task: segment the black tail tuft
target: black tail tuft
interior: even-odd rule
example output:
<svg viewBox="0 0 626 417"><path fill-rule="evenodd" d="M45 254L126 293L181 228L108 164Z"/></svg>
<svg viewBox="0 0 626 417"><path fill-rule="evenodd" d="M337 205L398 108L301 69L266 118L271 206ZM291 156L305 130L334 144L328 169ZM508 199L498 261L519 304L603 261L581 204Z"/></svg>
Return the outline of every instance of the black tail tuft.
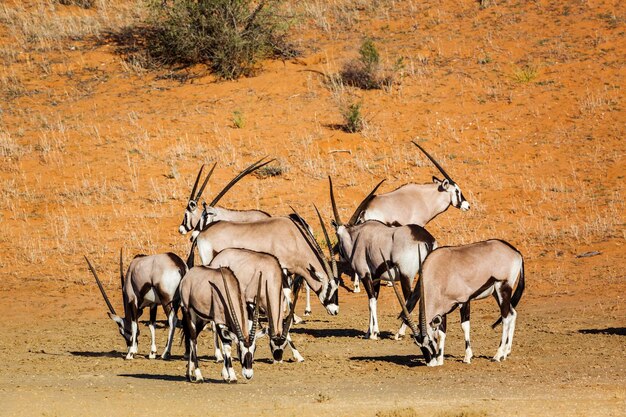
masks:
<svg viewBox="0 0 626 417"><path fill-rule="evenodd" d="M517 306L523 294L525 287L524 266L524 262L522 258L522 262L518 284L514 293L511 299L511 304L514 309ZM502 321L502 317L499 317L492 325L492 329L495 329Z"/></svg>

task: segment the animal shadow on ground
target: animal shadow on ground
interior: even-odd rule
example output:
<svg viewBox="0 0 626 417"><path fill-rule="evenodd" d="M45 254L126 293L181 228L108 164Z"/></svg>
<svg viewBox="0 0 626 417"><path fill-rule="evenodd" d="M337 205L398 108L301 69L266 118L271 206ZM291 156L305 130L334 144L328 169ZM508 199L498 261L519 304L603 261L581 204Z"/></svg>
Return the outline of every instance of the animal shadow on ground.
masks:
<svg viewBox="0 0 626 417"><path fill-rule="evenodd" d="M354 356L349 358L350 360L359 361L366 361L364 362L377 361L388 362L393 363L399 365L411 367L417 367L426 366L426 365L421 356L419 358L414 355L387 355L383 356Z"/></svg>
<svg viewBox="0 0 626 417"><path fill-rule="evenodd" d="M123 377L141 379L151 380L174 381L186 381L186 377L183 375L175 375L155 374L139 373L134 374L120 374L117 376ZM205 382L213 383L217 383L224 382L220 379L213 379L204 377Z"/></svg>
<svg viewBox="0 0 626 417"><path fill-rule="evenodd" d="M614 328L616 327L609 327L611 328L597 329L581 329L577 332L584 334L596 334L611 335L626 336L626 328L622 327Z"/></svg>
<svg viewBox="0 0 626 417"><path fill-rule="evenodd" d="M87 357L101 357L120 358L124 358L126 354L125 352L112 351L106 352L79 351L70 351L69 353L74 356ZM170 360L182 360L184 359L182 355L171 355ZM136 354L136 358L148 359L148 355L140 354ZM152 360L161 360L159 355L158 357L160 359L149 359Z"/></svg>
<svg viewBox="0 0 626 417"><path fill-rule="evenodd" d="M70 351L69 353L74 356L87 357L102 357L119 358L123 358L124 354L121 352L116 351L102 352L80 351Z"/></svg>
<svg viewBox="0 0 626 417"><path fill-rule="evenodd" d="M359 330L353 329L321 329L299 328L291 328L289 333L298 334L304 334L312 336L316 338L333 337L362 337L364 334L364 332Z"/></svg>

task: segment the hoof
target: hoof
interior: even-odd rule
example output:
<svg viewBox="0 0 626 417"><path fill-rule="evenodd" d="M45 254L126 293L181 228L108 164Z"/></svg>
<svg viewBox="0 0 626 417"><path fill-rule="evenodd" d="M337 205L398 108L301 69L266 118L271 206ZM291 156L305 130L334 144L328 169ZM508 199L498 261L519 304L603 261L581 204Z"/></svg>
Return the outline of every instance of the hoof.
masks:
<svg viewBox="0 0 626 417"><path fill-rule="evenodd" d="M129 352L125 358L125 360L130 360L134 359L134 354L130 353Z"/></svg>
<svg viewBox="0 0 626 417"><path fill-rule="evenodd" d="M161 355L161 359L164 360L169 360L171 358L171 354L169 352L165 352Z"/></svg>
<svg viewBox="0 0 626 417"><path fill-rule="evenodd" d="M155 359L156 357L156 352L150 352L149 356L147 357L150 359Z"/></svg>
<svg viewBox="0 0 626 417"><path fill-rule="evenodd" d="M304 313L305 316L310 316L311 314L311 310L305 310Z"/></svg>
<svg viewBox="0 0 626 417"><path fill-rule="evenodd" d="M293 319L293 324L299 324L303 322L303 319L300 317L294 314Z"/></svg>
<svg viewBox="0 0 626 417"><path fill-rule="evenodd" d="M463 361L463 363L470 364L471 364L471 358L464 358Z"/></svg>
<svg viewBox="0 0 626 417"><path fill-rule="evenodd" d="M364 338L366 339L373 340L379 340L379 333L373 332L375 333L367 333Z"/></svg>
<svg viewBox="0 0 626 417"><path fill-rule="evenodd" d="M360 287L356 286L358 287L356 287L353 289L353 293L360 293L361 291Z"/></svg>
<svg viewBox="0 0 626 417"><path fill-rule="evenodd" d="M405 335L404 334L396 333L393 337L394 340L401 340L403 339Z"/></svg>

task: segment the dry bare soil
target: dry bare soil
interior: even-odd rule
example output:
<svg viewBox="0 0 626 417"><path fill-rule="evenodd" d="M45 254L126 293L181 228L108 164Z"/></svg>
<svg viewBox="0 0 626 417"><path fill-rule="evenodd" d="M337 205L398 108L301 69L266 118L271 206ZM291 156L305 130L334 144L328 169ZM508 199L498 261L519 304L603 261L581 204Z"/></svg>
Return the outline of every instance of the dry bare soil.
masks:
<svg viewBox="0 0 626 417"><path fill-rule="evenodd" d="M427 2L316 0L293 1L287 12L297 14L291 36L304 54L292 60L263 62L257 76L220 83L201 66L177 71L144 69L141 61L119 53L118 33L144 17L142 3L100 0L89 10L48 0L0 3L0 344L0 416L113 415L365 415L374 416L625 415L626 405L626 346L624 189L626 120L624 106L626 8L621 1L494 1L483 9L476 0ZM445 366L426 368L416 347L409 340L393 341L397 310L391 290L383 288L380 303L381 341L363 340L367 319L367 296L340 290L341 315L330 318L314 300L313 315L294 329L294 339L307 361L271 365L266 344L260 347L253 380L229 385L221 382L207 333L201 341L202 365L208 383L193 385L184 380L185 364L177 344L173 361L147 360L147 329L142 326L139 358L123 361L124 345L85 266L83 253L93 259L117 308L121 308L115 258L120 246L129 254L173 251L185 256L190 244L176 232L193 178L201 163L219 162L207 194L214 194L234 173L265 154L277 158L283 173L277 177L244 179L222 202L227 207L263 209L276 215L288 214L290 204L313 221L313 201L330 217L326 175L334 176L341 212L345 219L377 180L385 178L384 192L408 182L428 183L436 171L410 143L415 138L437 157L459 184L473 207L467 214L452 208L427 226L443 245L459 244L495 237L509 241L526 256L527 291L521 302L512 356L504 363L491 363L500 331L489 328L497 313L492 299L474 303L472 320L475 361L463 365L463 343L456 313L451 316ZM321 74L332 75L357 54L363 35L373 38L388 69L402 56L392 88L364 91L326 82ZM343 132L340 106L360 101L367 124L361 133ZM165 329L159 328L159 348L163 347Z"/></svg>

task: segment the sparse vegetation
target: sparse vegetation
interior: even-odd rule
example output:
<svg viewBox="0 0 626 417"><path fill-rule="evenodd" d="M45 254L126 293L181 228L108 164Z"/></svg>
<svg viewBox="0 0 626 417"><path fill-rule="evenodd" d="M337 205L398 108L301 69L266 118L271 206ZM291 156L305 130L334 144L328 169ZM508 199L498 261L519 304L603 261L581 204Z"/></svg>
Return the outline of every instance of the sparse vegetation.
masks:
<svg viewBox="0 0 626 417"><path fill-rule="evenodd" d="M521 83L528 83L536 79L538 75L538 66L530 64L527 64L522 67L516 67L513 71L512 77L516 82Z"/></svg>
<svg viewBox="0 0 626 417"><path fill-rule="evenodd" d="M341 110L342 115L344 120L343 129L347 132L354 133L362 131L365 126L365 120L361 112L362 102L348 102Z"/></svg>
<svg viewBox="0 0 626 417"><path fill-rule="evenodd" d="M215 74L224 79L233 79L254 74L258 67L259 61L285 49L285 20L278 15L279 1L223 0L205 1L183 0L175 0L164 5L159 1L152 1L150 8L150 17L149 22L153 29L147 46L152 59L162 64L171 65L183 65L204 64L210 67Z"/></svg>
<svg viewBox="0 0 626 417"><path fill-rule="evenodd" d="M345 85L356 87L366 90L379 89L391 86L394 81L394 75L401 67L403 61L399 60L393 70L389 71L384 71L380 61L380 55L372 39L366 38L362 43L359 50L359 58L348 61L343 67L340 73L340 77Z"/></svg>
<svg viewBox="0 0 626 417"><path fill-rule="evenodd" d="M244 127L245 125L245 120L243 114L240 110L235 110L233 113L232 118L232 122L234 127L240 129Z"/></svg>

